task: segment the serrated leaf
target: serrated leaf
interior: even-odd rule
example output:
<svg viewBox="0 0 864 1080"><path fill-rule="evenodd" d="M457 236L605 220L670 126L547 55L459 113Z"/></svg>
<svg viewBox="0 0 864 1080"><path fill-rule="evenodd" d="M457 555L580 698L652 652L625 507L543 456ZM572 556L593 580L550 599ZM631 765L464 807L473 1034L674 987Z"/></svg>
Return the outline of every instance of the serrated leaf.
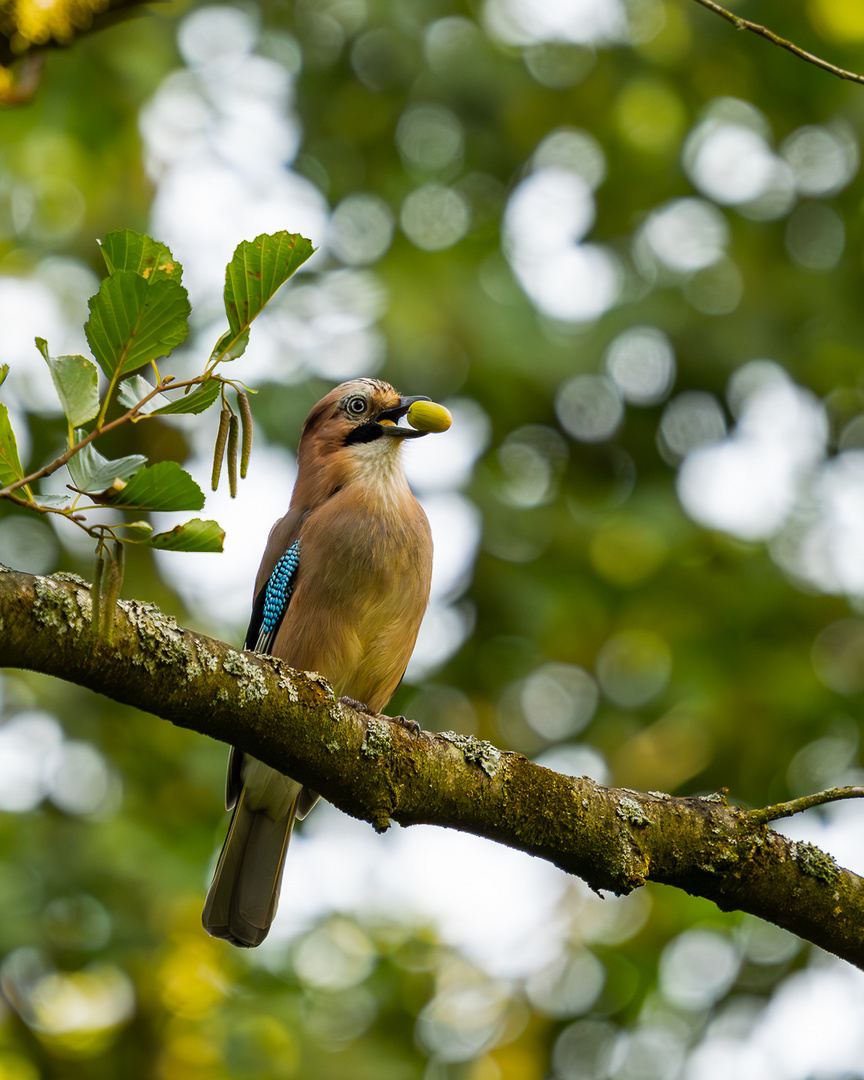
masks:
<svg viewBox="0 0 864 1080"><path fill-rule="evenodd" d="M5 487L24 477L18 453L17 442L9 418L8 409L4 404L0 402L0 487Z"/></svg>
<svg viewBox="0 0 864 1080"><path fill-rule="evenodd" d="M231 335L236 338L247 328L277 290L314 252L311 242L300 235L282 231L271 235L263 233L251 241L244 241L236 248L231 261L226 268L224 299Z"/></svg>
<svg viewBox="0 0 864 1080"><path fill-rule="evenodd" d="M47 363L65 415L70 425L77 427L92 419L97 415L100 405L98 386L98 370L92 361L80 355L65 355L51 358L45 339L36 337L36 345Z"/></svg>
<svg viewBox="0 0 864 1080"><path fill-rule="evenodd" d="M153 360L169 354L188 334L188 317L191 311L186 291L179 283L169 278L161 278L150 284L132 270L118 270L111 276L103 280L98 293L89 300L90 317L84 328L88 342L99 365L109 377L130 372Z"/></svg>
<svg viewBox="0 0 864 1080"><path fill-rule="evenodd" d="M193 519L168 531L156 534L143 542L144 546L155 548L161 550L218 553L222 553L225 532L215 520Z"/></svg>
<svg viewBox="0 0 864 1080"><path fill-rule="evenodd" d="M119 526L125 530L124 535L124 540L137 543L145 541L153 534L153 526L148 522L143 520L130 523L125 523Z"/></svg>
<svg viewBox="0 0 864 1080"><path fill-rule="evenodd" d="M142 455L134 455L112 460L107 459L94 448L90 442L69 459L67 466L74 486L79 490L92 494L111 487L116 479L127 483L146 462L146 457ZM76 431L76 438L80 439L84 436L84 432Z"/></svg>
<svg viewBox="0 0 864 1080"><path fill-rule="evenodd" d="M250 338L250 330L248 327L237 336L230 330L225 332L217 342L210 356L210 362L218 359L222 361L230 361L237 358L244 353Z"/></svg>
<svg viewBox="0 0 864 1080"><path fill-rule="evenodd" d="M0 367L0 385L1 387L6 378L8 374L9 370L9 364L2 364Z"/></svg>
<svg viewBox="0 0 864 1080"><path fill-rule="evenodd" d="M33 503L44 508L57 509L62 509L71 505L72 501L72 497L64 494L43 494L33 496Z"/></svg>
<svg viewBox="0 0 864 1080"><path fill-rule="evenodd" d="M135 474L121 491L107 492L98 500L114 506L128 509L164 511L200 510L204 504L204 494L189 474L174 462L166 461L143 468Z"/></svg>
<svg viewBox="0 0 864 1080"><path fill-rule="evenodd" d="M117 399L118 403L128 409L132 409L154 389L153 385L140 375L133 375L119 384ZM148 415L154 412L170 400L161 393L152 398L140 410L141 414Z"/></svg>
<svg viewBox="0 0 864 1080"><path fill-rule="evenodd" d="M150 283L162 278L171 278L179 283L182 276L182 265L174 260L170 248L146 235L128 229L109 232L99 246L110 274L123 270L132 270Z"/></svg>
<svg viewBox="0 0 864 1080"><path fill-rule="evenodd" d="M154 410L156 415L196 414L203 412L215 402L221 391L221 382L217 379L211 378L196 391L192 392Z"/></svg>

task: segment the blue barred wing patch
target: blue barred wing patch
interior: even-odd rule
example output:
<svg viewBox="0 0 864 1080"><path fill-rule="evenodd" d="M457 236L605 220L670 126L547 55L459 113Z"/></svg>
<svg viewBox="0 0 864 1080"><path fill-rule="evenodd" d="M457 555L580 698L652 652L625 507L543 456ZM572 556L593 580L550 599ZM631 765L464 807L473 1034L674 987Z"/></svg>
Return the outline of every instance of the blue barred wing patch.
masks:
<svg viewBox="0 0 864 1080"><path fill-rule="evenodd" d="M269 652L294 590L300 555L300 544L299 539L281 556L269 578L265 589L263 615L258 637L255 646L256 652Z"/></svg>

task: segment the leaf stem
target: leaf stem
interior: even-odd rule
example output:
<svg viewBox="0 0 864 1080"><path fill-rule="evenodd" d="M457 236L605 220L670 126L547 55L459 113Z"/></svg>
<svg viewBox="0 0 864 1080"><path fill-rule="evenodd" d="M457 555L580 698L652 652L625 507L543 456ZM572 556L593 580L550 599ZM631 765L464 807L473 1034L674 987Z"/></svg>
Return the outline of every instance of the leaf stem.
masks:
<svg viewBox="0 0 864 1080"><path fill-rule="evenodd" d="M98 423L95 429L78 443L71 447L64 453L40 469L0 490L0 498L12 498L14 491L52 474L64 465L83 448L101 435L128 421L137 419L140 409L155 396L168 388L174 389L183 386L196 384L202 382L203 376L197 376L184 382L174 383L172 377L166 377L133 407L124 414L108 423ZM32 508L34 504L17 499L17 501Z"/></svg>

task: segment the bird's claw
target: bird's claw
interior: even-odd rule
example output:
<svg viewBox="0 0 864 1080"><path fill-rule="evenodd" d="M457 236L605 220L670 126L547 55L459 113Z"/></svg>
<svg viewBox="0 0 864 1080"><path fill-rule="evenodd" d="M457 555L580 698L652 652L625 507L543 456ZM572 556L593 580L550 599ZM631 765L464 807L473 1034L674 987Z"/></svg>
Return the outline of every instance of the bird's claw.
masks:
<svg viewBox="0 0 864 1080"><path fill-rule="evenodd" d="M406 718L403 714L395 717L382 717L385 719L404 727L413 735L418 735L421 730L419 723L414 720Z"/></svg>
<svg viewBox="0 0 864 1080"><path fill-rule="evenodd" d="M342 696L339 700L340 704L346 705L355 711L360 713L403 726L413 735L419 734L421 730L420 724L402 715L391 717L384 714L374 712L364 703L347 696Z"/></svg>
<svg viewBox="0 0 864 1080"><path fill-rule="evenodd" d="M357 712L363 713L367 715L377 715L371 711L366 704L348 696L343 696L339 698L339 703L347 706Z"/></svg>

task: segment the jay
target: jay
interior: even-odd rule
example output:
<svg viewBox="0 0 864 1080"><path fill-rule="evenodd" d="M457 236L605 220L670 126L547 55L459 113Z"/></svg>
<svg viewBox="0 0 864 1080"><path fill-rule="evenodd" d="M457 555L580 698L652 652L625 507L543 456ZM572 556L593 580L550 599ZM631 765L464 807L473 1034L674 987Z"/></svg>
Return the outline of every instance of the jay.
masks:
<svg viewBox="0 0 864 1080"><path fill-rule="evenodd" d="M374 715L384 708L401 679L412 652L429 597L433 545L427 518L410 490L400 458L403 441L449 427L449 413L425 397L403 397L386 382L362 377L338 386L317 403L306 420L298 448L298 472L289 510L272 528L255 583L255 599L245 647L281 658L293 668L318 672L330 682L336 695ZM208 933L242 947L257 947L266 937L276 912L286 851L295 819L303 819L319 798L313 791L234 748L229 759L226 804L234 811L203 911L203 924ZM398 425L406 413L413 428Z"/></svg>

